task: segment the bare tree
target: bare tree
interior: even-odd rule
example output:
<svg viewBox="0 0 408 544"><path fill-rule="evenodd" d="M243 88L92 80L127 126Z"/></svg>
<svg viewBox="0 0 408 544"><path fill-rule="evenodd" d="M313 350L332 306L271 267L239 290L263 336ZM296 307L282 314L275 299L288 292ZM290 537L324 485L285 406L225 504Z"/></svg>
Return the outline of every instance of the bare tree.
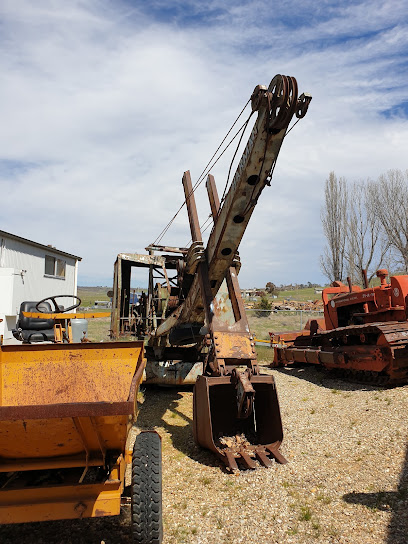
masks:
<svg viewBox="0 0 408 544"><path fill-rule="evenodd" d="M379 217L372 208L371 196L375 185L372 181L368 180L365 182L354 182L349 193L347 228L347 238L346 251L347 271L355 283L362 283L362 269L368 270L368 277L369 281L373 278L377 269L381 267L387 254L389 248L389 244L384 235Z"/></svg>
<svg viewBox="0 0 408 544"><path fill-rule="evenodd" d="M404 172L400 170L390 170L385 174L380 176L377 182L370 187L369 202L370 200L370 214L376 214L386 235L389 244L397 258L397 264L403 267L404 272L408 271L408 169Z"/></svg>
<svg viewBox="0 0 408 544"><path fill-rule="evenodd" d="M338 280L343 280L345 259L346 239L347 217L348 195L346 180L343 178L337 178L334 172L330 172L329 177L326 181L325 186L325 203L321 213L321 217L323 229L327 242L324 253L320 258L320 263L322 271L329 281Z"/></svg>

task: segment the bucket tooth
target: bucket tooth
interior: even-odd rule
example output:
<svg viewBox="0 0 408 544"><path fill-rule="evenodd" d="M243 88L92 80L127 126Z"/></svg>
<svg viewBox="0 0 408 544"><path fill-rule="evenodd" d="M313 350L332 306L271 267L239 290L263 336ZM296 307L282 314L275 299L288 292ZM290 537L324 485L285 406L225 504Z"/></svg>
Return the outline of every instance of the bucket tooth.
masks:
<svg viewBox="0 0 408 544"><path fill-rule="evenodd" d="M257 458L260 463L266 468L270 468L272 465L273 464L270 458L266 455L265 451L260 449L256 449L255 452Z"/></svg>
<svg viewBox="0 0 408 544"><path fill-rule="evenodd" d="M246 467L250 469L256 469L257 467L257 465L255 461L251 458L247 452L241 451L240 450L240 455L243 462Z"/></svg>
<svg viewBox="0 0 408 544"><path fill-rule="evenodd" d="M268 450L278 463L283 464L287 464L288 462L286 458L282 455L278 448L280 446L267 446L266 449Z"/></svg>
<svg viewBox="0 0 408 544"><path fill-rule="evenodd" d="M224 454L224 458L222 459L225 463L227 467L228 468L233 472L239 472L239 469L234 455L233 452L229 451L225 451Z"/></svg>

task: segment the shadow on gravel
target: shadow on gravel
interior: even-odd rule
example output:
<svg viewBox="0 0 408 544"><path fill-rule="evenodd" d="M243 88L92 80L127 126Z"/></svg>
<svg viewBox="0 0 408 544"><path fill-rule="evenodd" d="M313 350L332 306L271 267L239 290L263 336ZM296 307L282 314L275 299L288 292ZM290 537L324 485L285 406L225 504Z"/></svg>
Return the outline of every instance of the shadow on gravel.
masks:
<svg viewBox="0 0 408 544"><path fill-rule="evenodd" d="M212 453L197 446L194 441L192 427L192 419L179 409L179 402L183 397L176 388L166 388L155 386L146 386L145 393L145 399L140 408L137 420L137 426L142 429L150 429L154 427L162 427L170 434L173 446L182 453L193 460L205 465L214 467L224 466ZM167 410L186 421L186 425L172 425L163 419L163 417ZM185 386L183 391L192 391L192 387Z"/></svg>
<svg viewBox="0 0 408 544"><path fill-rule="evenodd" d="M330 389L336 389L342 391L351 391L364 390L369 391L384 390L383 386L372 384L365 384L347 381L345 377L342 377L336 374L335 371L331 371L320 366L297 363L297 364L285 367L277 367L272 369L283 374L305 380L320 386Z"/></svg>
<svg viewBox="0 0 408 544"><path fill-rule="evenodd" d="M388 528L388 534L386 544L407 544L408 540L408 447L407 447L405 459L397 491L383 491L375 493L361 493L355 492L344 495L342 499L349 503L363 505L370 509L389 512L393 512Z"/></svg>
<svg viewBox="0 0 408 544"><path fill-rule="evenodd" d="M99 544L103 541L107 544L132 544L130 524L130 507L121 507L121 516L115 516L109 517L78 520L66 520L8 525L0 527L0 540L1 544L14 544L17 542L27 544Z"/></svg>

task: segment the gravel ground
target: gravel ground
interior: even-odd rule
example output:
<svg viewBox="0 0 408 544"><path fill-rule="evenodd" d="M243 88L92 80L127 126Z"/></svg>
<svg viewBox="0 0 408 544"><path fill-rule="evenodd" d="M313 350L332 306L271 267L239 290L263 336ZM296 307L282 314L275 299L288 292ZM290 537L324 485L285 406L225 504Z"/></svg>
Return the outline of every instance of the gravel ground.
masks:
<svg viewBox="0 0 408 544"><path fill-rule="evenodd" d="M385 390L344 382L319 369L309 367L278 370L263 369L265 373L274 373L277 384L285 436L281 450L290 463L253 471L243 471L237 475L227 474L213 455L195 446L191 434L192 406L192 390L146 388L142 394L138 425L133 431L134 436L140 428L156 428L162 436L163 450L163 497L165 544L186 543L297 543L408 544L408 419L408 386ZM129 506L123 506L121 516L112 518L24 524L0 527L0 543L83 543L130 544L129 525Z"/></svg>

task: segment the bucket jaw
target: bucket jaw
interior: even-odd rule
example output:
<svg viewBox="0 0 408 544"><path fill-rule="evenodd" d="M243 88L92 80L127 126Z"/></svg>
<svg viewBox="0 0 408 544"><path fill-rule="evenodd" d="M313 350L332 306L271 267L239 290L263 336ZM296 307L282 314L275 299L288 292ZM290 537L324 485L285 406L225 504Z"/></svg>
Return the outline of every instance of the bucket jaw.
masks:
<svg viewBox="0 0 408 544"><path fill-rule="evenodd" d="M258 465L257 460L263 467L270 467L274 461L283 464L287 462L279 450L283 437L283 432L275 383L273 376L259 375L251 375L249 369L241 373L234 369L231 375L214 377L202 375L198 378L194 388L194 419L193 428L195 443L216 453L230 471L238 471L241 464L245 468L255 469Z"/></svg>

